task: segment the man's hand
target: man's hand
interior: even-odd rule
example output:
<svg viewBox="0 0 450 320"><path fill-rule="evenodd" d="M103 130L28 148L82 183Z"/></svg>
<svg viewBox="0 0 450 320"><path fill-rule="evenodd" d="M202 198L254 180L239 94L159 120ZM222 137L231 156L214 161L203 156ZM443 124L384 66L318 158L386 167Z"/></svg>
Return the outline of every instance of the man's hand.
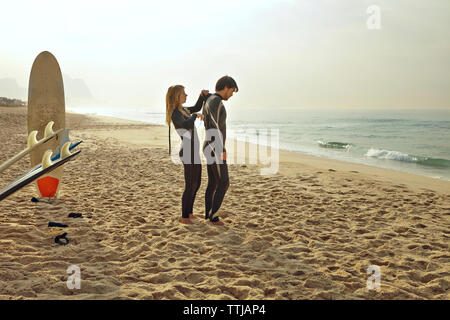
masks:
<svg viewBox="0 0 450 320"><path fill-rule="evenodd" d="M201 96L205 96L209 94L209 90L202 90L201 92Z"/></svg>
<svg viewBox="0 0 450 320"><path fill-rule="evenodd" d="M226 161L226 152L223 152L222 155L222 160L225 161Z"/></svg>
<svg viewBox="0 0 450 320"><path fill-rule="evenodd" d="M204 117L203 114L199 113L197 113L197 118L198 118L203 121L204 121Z"/></svg>

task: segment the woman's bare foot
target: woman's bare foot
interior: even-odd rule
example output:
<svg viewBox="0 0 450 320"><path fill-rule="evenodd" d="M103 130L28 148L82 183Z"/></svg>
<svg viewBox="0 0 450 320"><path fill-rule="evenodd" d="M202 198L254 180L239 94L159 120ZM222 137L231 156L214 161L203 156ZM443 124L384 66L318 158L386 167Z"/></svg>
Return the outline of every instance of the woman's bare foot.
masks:
<svg viewBox="0 0 450 320"><path fill-rule="evenodd" d="M192 223L189 218L181 218L180 221L181 223L188 224L192 224Z"/></svg>
<svg viewBox="0 0 450 320"><path fill-rule="evenodd" d="M194 219L197 217L193 216L195 215L191 213L190 215L189 213L189 219Z"/></svg>
<svg viewBox="0 0 450 320"><path fill-rule="evenodd" d="M220 221L213 222L211 221L212 224L220 226L224 225L224 223L223 222L219 220Z"/></svg>

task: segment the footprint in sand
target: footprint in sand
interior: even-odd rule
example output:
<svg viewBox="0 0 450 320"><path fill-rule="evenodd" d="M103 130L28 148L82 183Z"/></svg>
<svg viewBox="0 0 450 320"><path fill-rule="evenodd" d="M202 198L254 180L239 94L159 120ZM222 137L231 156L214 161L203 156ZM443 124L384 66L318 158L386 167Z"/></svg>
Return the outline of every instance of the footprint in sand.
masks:
<svg viewBox="0 0 450 320"><path fill-rule="evenodd" d="M401 234L402 233L404 233L408 231L410 229L407 227L397 227L393 229L395 230L394 231Z"/></svg>
<svg viewBox="0 0 450 320"><path fill-rule="evenodd" d="M341 268L338 266L330 266L326 268L331 271L335 271Z"/></svg>
<svg viewBox="0 0 450 320"><path fill-rule="evenodd" d="M186 277L186 281L191 284L198 284L204 281L205 280L205 276L201 273L197 272L190 272L192 273L188 273Z"/></svg>
<svg viewBox="0 0 450 320"><path fill-rule="evenodd" d="M264 291L264 295L265 297L270 296L272 296L276 294L277 288L265 288Z"/></svg>
<svg viewBox="0 0 450 320"><path fill-rule="evenodd" d="M152 277L148 280L150 283L157 284L162 284L170 282L174 279L171 278L173 277L168 274L167 274L161 273L163 274L159 274Z"/></svg>
<svg viewBox="0 0 450 320"><path fill-rule="evenodd" d="M173 287L179 291L179 292L185 296L185 297L190 298L191 296L195 291L192 289L182 285L176 285Z"/></svg>
<svg viewBox="0 0 450 320"><path fill-rule="evenodd" d="M234 297L239 300L241 300L246 299L249 293L250 289L251 288L245 287L233 287L221 286L220 288L223 293L229 293Z"/></svg>
<svg viewBox="0 0 450 320"><path fill-rule="evenodd" d="M176 258L172 257L168 259L169 264L170 263L172 263L176 262Z"/></svg>

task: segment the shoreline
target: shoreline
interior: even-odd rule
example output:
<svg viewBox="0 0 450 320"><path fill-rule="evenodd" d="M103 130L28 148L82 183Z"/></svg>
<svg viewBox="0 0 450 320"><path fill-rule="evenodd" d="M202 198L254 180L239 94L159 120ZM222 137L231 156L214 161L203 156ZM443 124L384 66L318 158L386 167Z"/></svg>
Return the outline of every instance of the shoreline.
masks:
<svg viewBox="0 0 450 320"><path fill-rule="evenodd" d="M347 173L359 173L371 178L378 179L396 184L403 184L416 191L425 190L430 190L442 193L446 193L450 188L450 181L409 172L379 167L358 163L312 155L296 151L292 151L284 149L278 149L279 153L279 162L285 164L279 168L280 173L290 175L294 175L297 173L295 169L296 165L302 165L307 166L312 170L326 171L330 169ZM105 138L113 138L125 144L133 144L150 147L160 147L168 149L168 131L167 126L140 121L126 119L110 116L95 115L79 113L71 111L67 113L79 114L108 124L137 125L150 128L146 134L141 133L141 128L137 129L130 128L127 135L94 130L98 137ZM248 158L248 150L259 146L246 141L246 150L245 165L251 161L255 161L255 157ZM174 153L174 146L179 144L179 137L172 131L172 153ZM229 156L236 158L235 151L227 148ZM229 138L227 141L233 140L236 147L236 139ZM204 140L200 137L200 144ZM202 160L204 164L204 157L202 154ZM230 163L231 166L236 163ZM268 150L270 155L270 147Z"/></svg>

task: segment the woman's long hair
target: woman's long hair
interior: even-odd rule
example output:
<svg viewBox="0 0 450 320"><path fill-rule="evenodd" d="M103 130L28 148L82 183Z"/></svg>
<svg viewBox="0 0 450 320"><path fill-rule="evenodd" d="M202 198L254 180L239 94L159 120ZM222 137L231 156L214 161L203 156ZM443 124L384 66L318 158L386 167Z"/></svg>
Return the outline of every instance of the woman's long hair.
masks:
<svg viewBox="0 0 450 320"><path fill-rule="evenodd" d="M172 114L175 109L178 109L187 116L189 116L188 115L185 110L181 107L180 96L184 89L184 86L180 85L176 85L169 87L169 88L166 95L166 122L170 127Z"/></svg>

